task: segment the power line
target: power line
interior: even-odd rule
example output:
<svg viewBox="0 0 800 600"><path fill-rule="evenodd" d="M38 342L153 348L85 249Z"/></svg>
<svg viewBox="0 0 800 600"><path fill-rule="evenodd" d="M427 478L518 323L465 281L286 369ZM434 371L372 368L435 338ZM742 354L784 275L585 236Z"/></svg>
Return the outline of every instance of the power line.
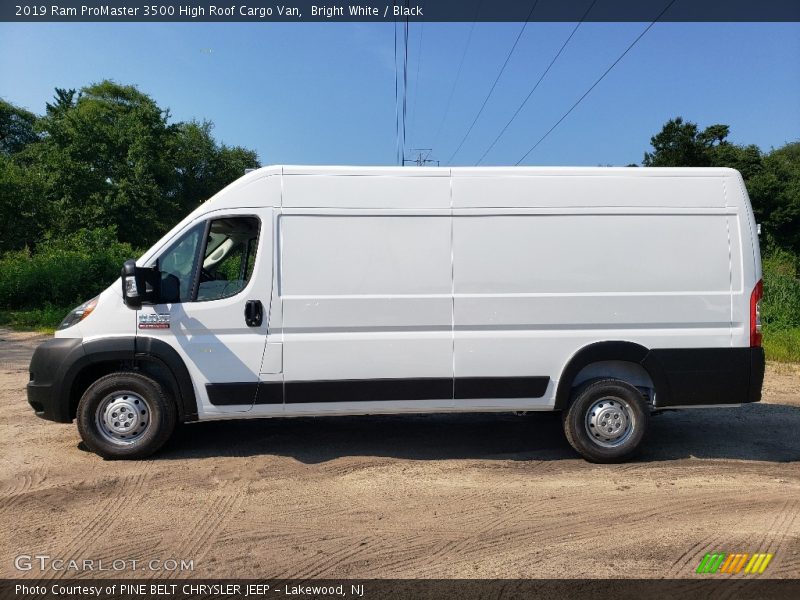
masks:
<svg viewBox="0 0 800 600"><path fill-rule="evenodd" d="M484 152L476 163L476 165L480 164L504 134L508 128L522 110L539 86L571 40L597 1L593 0L582 16L580 20L573 29L558 51L553 57L549 64L512 116L504 126L494 140Z"/></svg>
<svg viewBox="0 0 800 600"><path fill-rule="evenodd" d="M549 136L549 135L589 94L628 53L639 41L654 25L672 5L677 0L671 0L658 15L633 41L622 53L604 72L586 91L562 116L519 160L515 164L515 166L519 165L541 142Z"/></svg>
<svg viewBox="0 0 800 600"><path fill-rule="evenodd" d="M461 148L471 132L482 113L495 88L520 40L539 1L540 0L534 0L526 19L505 59L505 60L480 108L460 142L446 163L450 164Z"/></svg>
<svg viewBox="0 0 800 600"><path fill-rule="evenodd" d="M446 105L445 111L434 138L437 142L449 112L455 90L460 77L467 51L470 45L475 26L481 5L483 0L479 0L476 7L475 17L472 23L470 30L459 64L456 75Z"/></svg>
<svg viewBox="0 0 800 600"><path fill-rule="evenodd" d="M402 164L400 160L400 141L399 118L399 106L398 83L397 51L397 22L395 21L393 26L394 32L394 55L395 77L395 114L396 136L396 160L397 164Z"/></svg>
<svg viewBox="0 0 800 600"><path fill-rule="evenodd" d="M421 23L418 48L417 56L418 54L414 91L414 98L412 108L412 122L410 131L411 135L410 139L413 145L417 115L417 103L419 96L419 92L420 80L419 76L422 62L422 45L424 29L424 22Z"/></svg>
<svg viewBox="0 0 800 600"><path fill-rule="evenodd" d="M403 71L403 90L402 113L402 153L403 159L405 158L406 136L407 102L408 78L408 51L409 29L409 20L407 16L404 26L404 48ZM406 0L406 7L408 7L409 0Z"/></svg>

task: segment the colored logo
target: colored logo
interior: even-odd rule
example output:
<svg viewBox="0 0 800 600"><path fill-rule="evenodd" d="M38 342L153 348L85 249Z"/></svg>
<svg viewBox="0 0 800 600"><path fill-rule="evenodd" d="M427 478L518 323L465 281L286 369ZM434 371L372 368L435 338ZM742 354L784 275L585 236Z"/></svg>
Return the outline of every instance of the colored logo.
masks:
<svg viewBox="0 0 800 600"><path fill-rule="evenodd" d="M166 329L170 328L170 314L168 313L163 314L153 313L144 313L140 312L138 318L138 329Z"/></svg>
<svg viewBox="0 0 800 600"><path fill-rule="evenodd" d="M764 572L773 557L772 553L757 553L753 554L743 553L706 553L696 570L696 573L703 574L716 574L718 573L737 574L741 572L744 574L759 574Z"/></svg>

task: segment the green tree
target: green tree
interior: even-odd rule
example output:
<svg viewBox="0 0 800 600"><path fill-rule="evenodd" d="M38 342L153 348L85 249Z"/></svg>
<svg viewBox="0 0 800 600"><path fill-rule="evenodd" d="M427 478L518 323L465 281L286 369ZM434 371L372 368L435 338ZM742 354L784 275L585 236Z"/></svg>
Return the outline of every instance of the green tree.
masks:
<svg viewBox="0 0 800 600"><path fill-rule="evenodd" d="M175 198L183 213L187 213L227 185L242 175L247 168L257 168L259 164L257 155L253 150L217 144L211 134L214 125L208 121L200 122L192 121L176 125L170 148L171 163L175 170Z"/></svg>
<svg viewBox="0 0 800 600"><path fill-rule="evenodd" d="M0 99L0 213L4 216L0 221L0 252L13 249L18 249L35 242L42 234L46 228L44 191L39 171L30 161L31 150L41 140L37 130L38 118L32 113Z"/></svg>
<svg viewBox="0 0 800 600"><path fill-rule="evenodd" d="M242 175L245 169L260 166L255 151L219 143L211 136L212 122L169 123L169 112L161 108L152 98L135 87L103 81L78 90L57 88L42 117L0 100L0 205L4 218L0 226L0 252L34 246L48 236L52 238L64 237L85 228L92 229L114 225L119 239L136 247L146 247L199 204Z"/></svg>
<svg viewBox="0 0 800 600"><path fill-rule="evenodd" d="M27 168L19 164L10 156L0 153L0 224L0 254L5 251L18 249L32 245L42 237L49 221L44 200L44 186L38 170Z"/></svg>
<svg viewBox="0 0 800 600"><path fill-rule="evenodd" d="M38 136L35 128L37 119L33 113L11 104L4 100L0 99L0 154L8 156L18 153L28 145L38 140Z"/></svg>
<svg viewBox="0 0 800 600"><path fill-rule="evenodd" d="M66 89L55 87L55 97L53 103L46 103L46 110L47 114L52 116L62 114L73 108L75 104L75 99L76 89Z"/></svg>
<svg viewBox="0 0 800 600"><path fill-rule="evenodd" d="M56 233L64 235L84 227L92 228L115 224L121 240L141 245L151 242L176 219L178 208L170 194L164 192L170 188L171 171L166 150L172 130L167 123L168 113L164 111L148 96L133 86L122 86L109 80L83 88L76 99L73 91L57 90L55 102L48 105L47 114L40 120L44 136L38 158L48 173L47 196L59 218L53 225Z"/></svg>
<svg viewBox="0 0 800 600"><path fill-rule="evenodd" d="M643 166L665 167L686 166L698 167L711 166L711 159L709 150L718 145L725 145L729 129L728 125L713 125L700 132L696 123L684 122L683 117L676 117L665 124L660 132L651 138L652 152L645 152Z"/></svg>
<svg viewBox="0 0 800 600"><path fill-rule="evenodd" d="M161 108L151 97L134 87L105 81L83 88L79 91L56 88L56 94L40 124L44 139L38 148L37 162L47 166L47 199L58 218L53 224L54 234L65 235L85 227L92 228L115 224L120 240L138 247L149 245L197 205L243 174L244 169L260 166L254 151L217 144L211 135L213 125L209 122L169 123L169 111Z"/></svg>
<svg viewBox="0 0 800 600"><path fill-rule="evenodd" d="M761 168L747 179L747 186L757 220L761 223L767 238L768 245L786 249L793 253L796 257L800 257L800 142L792 142L772 151L763 157Z"/></svg>

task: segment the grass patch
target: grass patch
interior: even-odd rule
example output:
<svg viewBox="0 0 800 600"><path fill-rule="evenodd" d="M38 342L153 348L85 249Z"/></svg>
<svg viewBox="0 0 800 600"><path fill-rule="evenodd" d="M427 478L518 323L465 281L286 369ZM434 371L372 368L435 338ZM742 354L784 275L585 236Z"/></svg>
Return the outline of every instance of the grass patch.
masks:
<svg viewBox="0 0 800 600"><path fill-rule="evenodd" d="M0 326L3 326L19 330L38 331L44 333L52 334L60 323L71 309L52 306L46 306L42 308L14 310L0 310Z"/></svg>
<svg viewBox="0 0 800 600"><path fill-rule="evenodd" d="M773 330L765 327L763 339L763 343L767 360L782 362L800 362L800 328L784 329Z"/></svg>

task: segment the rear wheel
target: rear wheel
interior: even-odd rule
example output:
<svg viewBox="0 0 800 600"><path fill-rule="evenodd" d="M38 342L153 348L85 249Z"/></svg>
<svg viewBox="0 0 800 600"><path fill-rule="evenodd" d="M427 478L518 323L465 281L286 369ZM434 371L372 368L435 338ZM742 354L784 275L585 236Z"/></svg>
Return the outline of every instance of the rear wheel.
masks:
<svg viewBox="0 0 800 600"><path fill-rule="evenodd" d="M588 382L576 390L563 421L566 437L572 447L590 462L605 463L621 462L634 456L639 450L648 428L650 410L645 398L637 388L623 381L615 379L604 379Z"/></svg>
<svg viewBox="0 0 800 600"><path fill-rule="evenodd" d="M104 376L90 386L80 400L77 411L77 423L79 432L86 446L94 452L107 459L135 459L147 456L158 450L168 440L174 429L177 418L175 403L157 381L140 373L132 372L119 372Z"/></svg>

